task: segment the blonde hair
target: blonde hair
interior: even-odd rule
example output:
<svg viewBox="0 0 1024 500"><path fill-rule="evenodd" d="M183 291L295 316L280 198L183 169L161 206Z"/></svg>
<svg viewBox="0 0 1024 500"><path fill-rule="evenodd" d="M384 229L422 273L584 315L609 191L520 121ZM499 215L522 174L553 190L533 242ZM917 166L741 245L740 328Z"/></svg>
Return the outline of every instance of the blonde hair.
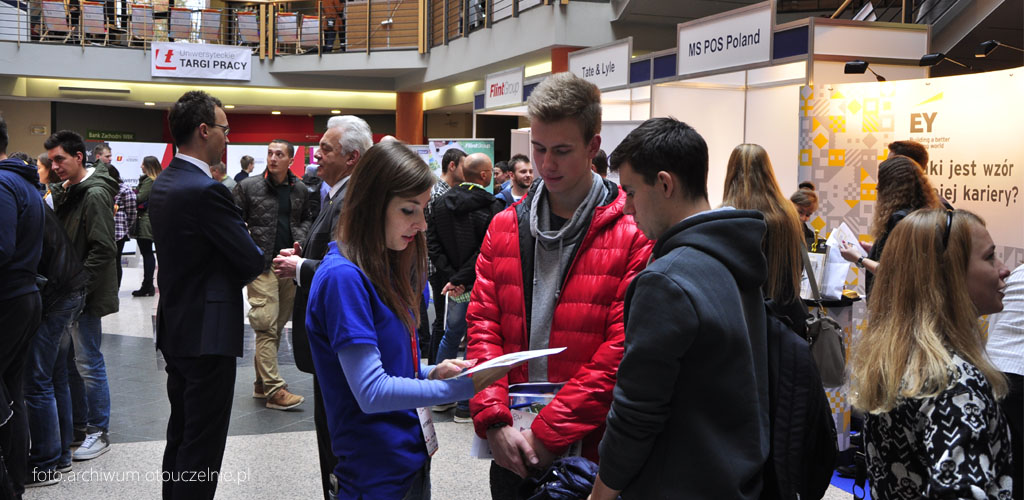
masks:
<svg viewBox="0 0 1024 500"><path fill-rule="evenodd" d="M597 86L569 72L552 74L538 85L527 100L527 109L528 117L531 122L538 121L545 123L551 123L567 118L572 118L578 122L585 142L590 141L601 129L601 95Z"/></svg>
<svg viewBox="0 0 1024 500"><path fill-rule="evenodd" d="M934 209L940 206L937 195L918 164L906 156L893 156L880 164L878 169L877 200L871 225L870 233L876 240L882 238L887 231L888 222L894 213L900 210Z"/></svg>
<svg viewBox="0 0 1024 500"><path fill-rule="evenodd" d="M976 310L967 288L966 275L973 244L972 227L985 225L982 219L967 211L917 210L901 221L893 230L883 251L882 262L891 263L879 266L869 307L869 322L866 330L853 349L853 404L864 411L879 413L892 410L902 398L921 398L935 396L947 388L950 382L951 350L979 369L991 384L996 397L1001 398L1007 393L1007 382L998 369L988 360ZM947 245L943 247L947 225L947 219L951 220Z"/></svg>
<svg viewBox="0 0 1024 500"><path fill-rule="evenodd" d="M741 144L735 148L729 158L725 182L723 203L739 209L758 210L764 215L767 231L761 245L768 264L767 278L762 287L765 296L781 303L790 303L799 299L798 295L803 265L801 254L804 240L799 217L792 203L781 193L767 152L758 144Z"/></svg>

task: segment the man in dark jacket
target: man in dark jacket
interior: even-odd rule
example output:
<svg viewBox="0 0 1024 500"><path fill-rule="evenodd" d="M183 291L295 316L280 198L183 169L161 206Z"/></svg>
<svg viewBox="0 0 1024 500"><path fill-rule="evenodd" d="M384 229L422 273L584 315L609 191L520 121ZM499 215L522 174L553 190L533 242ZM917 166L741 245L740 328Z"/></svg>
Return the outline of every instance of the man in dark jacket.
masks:
<svg viewBox="0 0 1024 500"><path fill-rule="evenodd" d="M604 437L600 446L600 469L591 498L597 500L615 499L621 489L623 499L674 498L757 499L762 489L762 468L769 453L768 361L765 311L760 287L766 275L766 262L760 246L766 228L761 213L724 207L712 210L707 200L708 155L705 140L688 125L670 118L650 119L627 136L612 154L611 169L620 171L621 185L628 195L625 212L632 215L645 235L656 240L651 262L631 283L625 296L625 353L620 365Z"/></svg>
<svg viewBox="0 0 1024 500"><path fill-rule="evenodd" d="M234 197L253 239L264 253L264 272L247 286L250 308L248 316L256 337L254 361L256 375L252 397L266 400L266 408L288 410L304 402L304 397L290 393L279 372L278 359L281 331L292 315L296 288L293 280L276 276L272 270L272 259L283 249L293 248L295 243L304 240L317 213L318 193L312 193L306 185L289 170L294 154L294 146L286 140L273 140L268 147L267 169L261 176L246 178L234 188Z"/></svg>
<svg viewBox="0 0 1024 500"><path fill-rule="evenodd" d="M160 291L156 323L157 346L167 363L167 392L171 408L162 465L163 499L210 499L214 497L230 421L236 374L236 358L243 354L243 306L241 288L263 270L263 254L250 238L229 190L210 176L209 165L222 159L230 126L220 101L200 90L185 93L169 111L168 122L178 153L153 183L149 206L161 272L158 279Z"/></svg>
<svg viewBox="0 0 1024 500"><path fill-rule="evenodd" d="M504 203L486 190L492 175L492 166L488 155L476 153L465 158L463 170L464 182L451 189L431 205L427 233L429 256L438 273L449 277L441 292L447 299L447 322L444 335L437 353L437 362L457 357L459 346L467 333L466 315L469 299L469 294L476 277L475 266L480 247L492 218L504 208ZM472 422L467 401L461 401L456 409L455 422Z"/></svg>
<svg viewBox="0 0 1024 500"><path fill-rule="evenodd" d="M84 167L85 146L81 137L75 132L64 130L51 135L43 144L52 163L53 170L63 182L52 186L55 211L62 223L90 279L86 289L84 308L78 320L78 328L72 330L77 368L85 384L85 397L87 409L87 434L83 443L74 453L74 460L89 460L109 451L108 431L110 416L110 397L103 354L100 349L102 334L101 317L118 311L115 232L113 207L118 188L118 183L102 170Z"/></svg>
<svg viewBox="0 0 1024 500"><path fill-rule="evenodd" d="M0 346L0 402L0 497L14 495L19 499L27 479L28 437L28 424L22 386L26 352L40 319L41 305L36 277L43 237L43 202L36 189L39 179L36 169L23 161L7 158L8 133L5 121L0 116L0 284Z"/></svg>

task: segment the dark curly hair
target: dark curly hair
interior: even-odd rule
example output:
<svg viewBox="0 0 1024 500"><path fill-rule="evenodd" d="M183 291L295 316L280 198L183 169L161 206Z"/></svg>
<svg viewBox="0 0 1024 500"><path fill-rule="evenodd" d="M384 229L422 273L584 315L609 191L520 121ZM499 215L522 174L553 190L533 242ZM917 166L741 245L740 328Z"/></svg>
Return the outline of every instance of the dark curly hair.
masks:
<svg viewBox="0 0 1024 500"><path fill-rule="evenodd" d="M940 207L938 198L928 179L915 161L905 156L894 156L879 164L877 190L877 201L871 226L871 234L876 240L882 237L887 231L887 224L892 215L899 210L912 211L923 208L932 209Z"/></svg>

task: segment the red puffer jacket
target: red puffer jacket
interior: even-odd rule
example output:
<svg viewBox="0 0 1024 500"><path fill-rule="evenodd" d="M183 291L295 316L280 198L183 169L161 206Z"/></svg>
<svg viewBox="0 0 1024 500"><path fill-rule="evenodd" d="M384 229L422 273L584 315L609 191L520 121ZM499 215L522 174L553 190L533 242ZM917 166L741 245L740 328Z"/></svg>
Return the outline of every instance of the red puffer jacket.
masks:
<svg viewBox="0 0 1024 500"><path fill-rule="evenodd" d="M584 438L583 455L597 462L597 446L603 434L619 363L624 353L623 299L629 282L646 264L653 244L637 229L633 218L623 214L625 194L609 181L609 199L596 209L588 229L572 260L554 311L549 346L568 349L548 359L549 382L566 382L553 402L544 408L531 426L535 435L552 453L561 454L574 442ZM467 357L482 362L504 354L529 349L526 294L533 290L524 286L524 277L532 284L534 241L529 229L529 203L520 202L495 216L483 241L476 267L477 276L467 315L469 334ZM522 365L512 370L507 377L477 394L470 402L476 433L484 438L488 428L497 423L513 424L508 405L508 384L528 382L528 366ZM532 191L524 199L534 196Z"/></svg>

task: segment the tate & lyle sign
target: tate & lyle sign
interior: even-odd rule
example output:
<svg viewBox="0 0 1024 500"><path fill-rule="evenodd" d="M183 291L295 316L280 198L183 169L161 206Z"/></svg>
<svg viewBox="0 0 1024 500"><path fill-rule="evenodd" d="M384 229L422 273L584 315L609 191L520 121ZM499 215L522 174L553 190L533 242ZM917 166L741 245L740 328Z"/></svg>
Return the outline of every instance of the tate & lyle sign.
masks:
<svg viewBox="0 0 1024 500"><path fill-rule="evenodd" d="M632 52L632 37L605 45L577 51L568 54L568 63L570 72L596 85L600 90L627 86L629 82L629 65Z"/></svg>
<svg viewBox="0 0 1024 500"><path fill-rule="evenodd" d="M152 45L151 76L187 78L239 80L251 80L252 51L248 48L209 44L201 44L154 42Z"/></svg>
<svg viewBox="0 0 1024 500"><path fill-rule="evenodd" d="M524 66L496 73L487 75L485 81L484 95L485 99L485 103L484 107L488 109L503 106L521 104L524 99L523 87L524 73Z"/></svg>
<svg viewBox="0 0 1024 500"><path fill-rule="evenodd" d="M685 75L770 61L771 51L773 6L772 1L757 4L701 19L678 25L678 58L677 75Z"/></svg>

